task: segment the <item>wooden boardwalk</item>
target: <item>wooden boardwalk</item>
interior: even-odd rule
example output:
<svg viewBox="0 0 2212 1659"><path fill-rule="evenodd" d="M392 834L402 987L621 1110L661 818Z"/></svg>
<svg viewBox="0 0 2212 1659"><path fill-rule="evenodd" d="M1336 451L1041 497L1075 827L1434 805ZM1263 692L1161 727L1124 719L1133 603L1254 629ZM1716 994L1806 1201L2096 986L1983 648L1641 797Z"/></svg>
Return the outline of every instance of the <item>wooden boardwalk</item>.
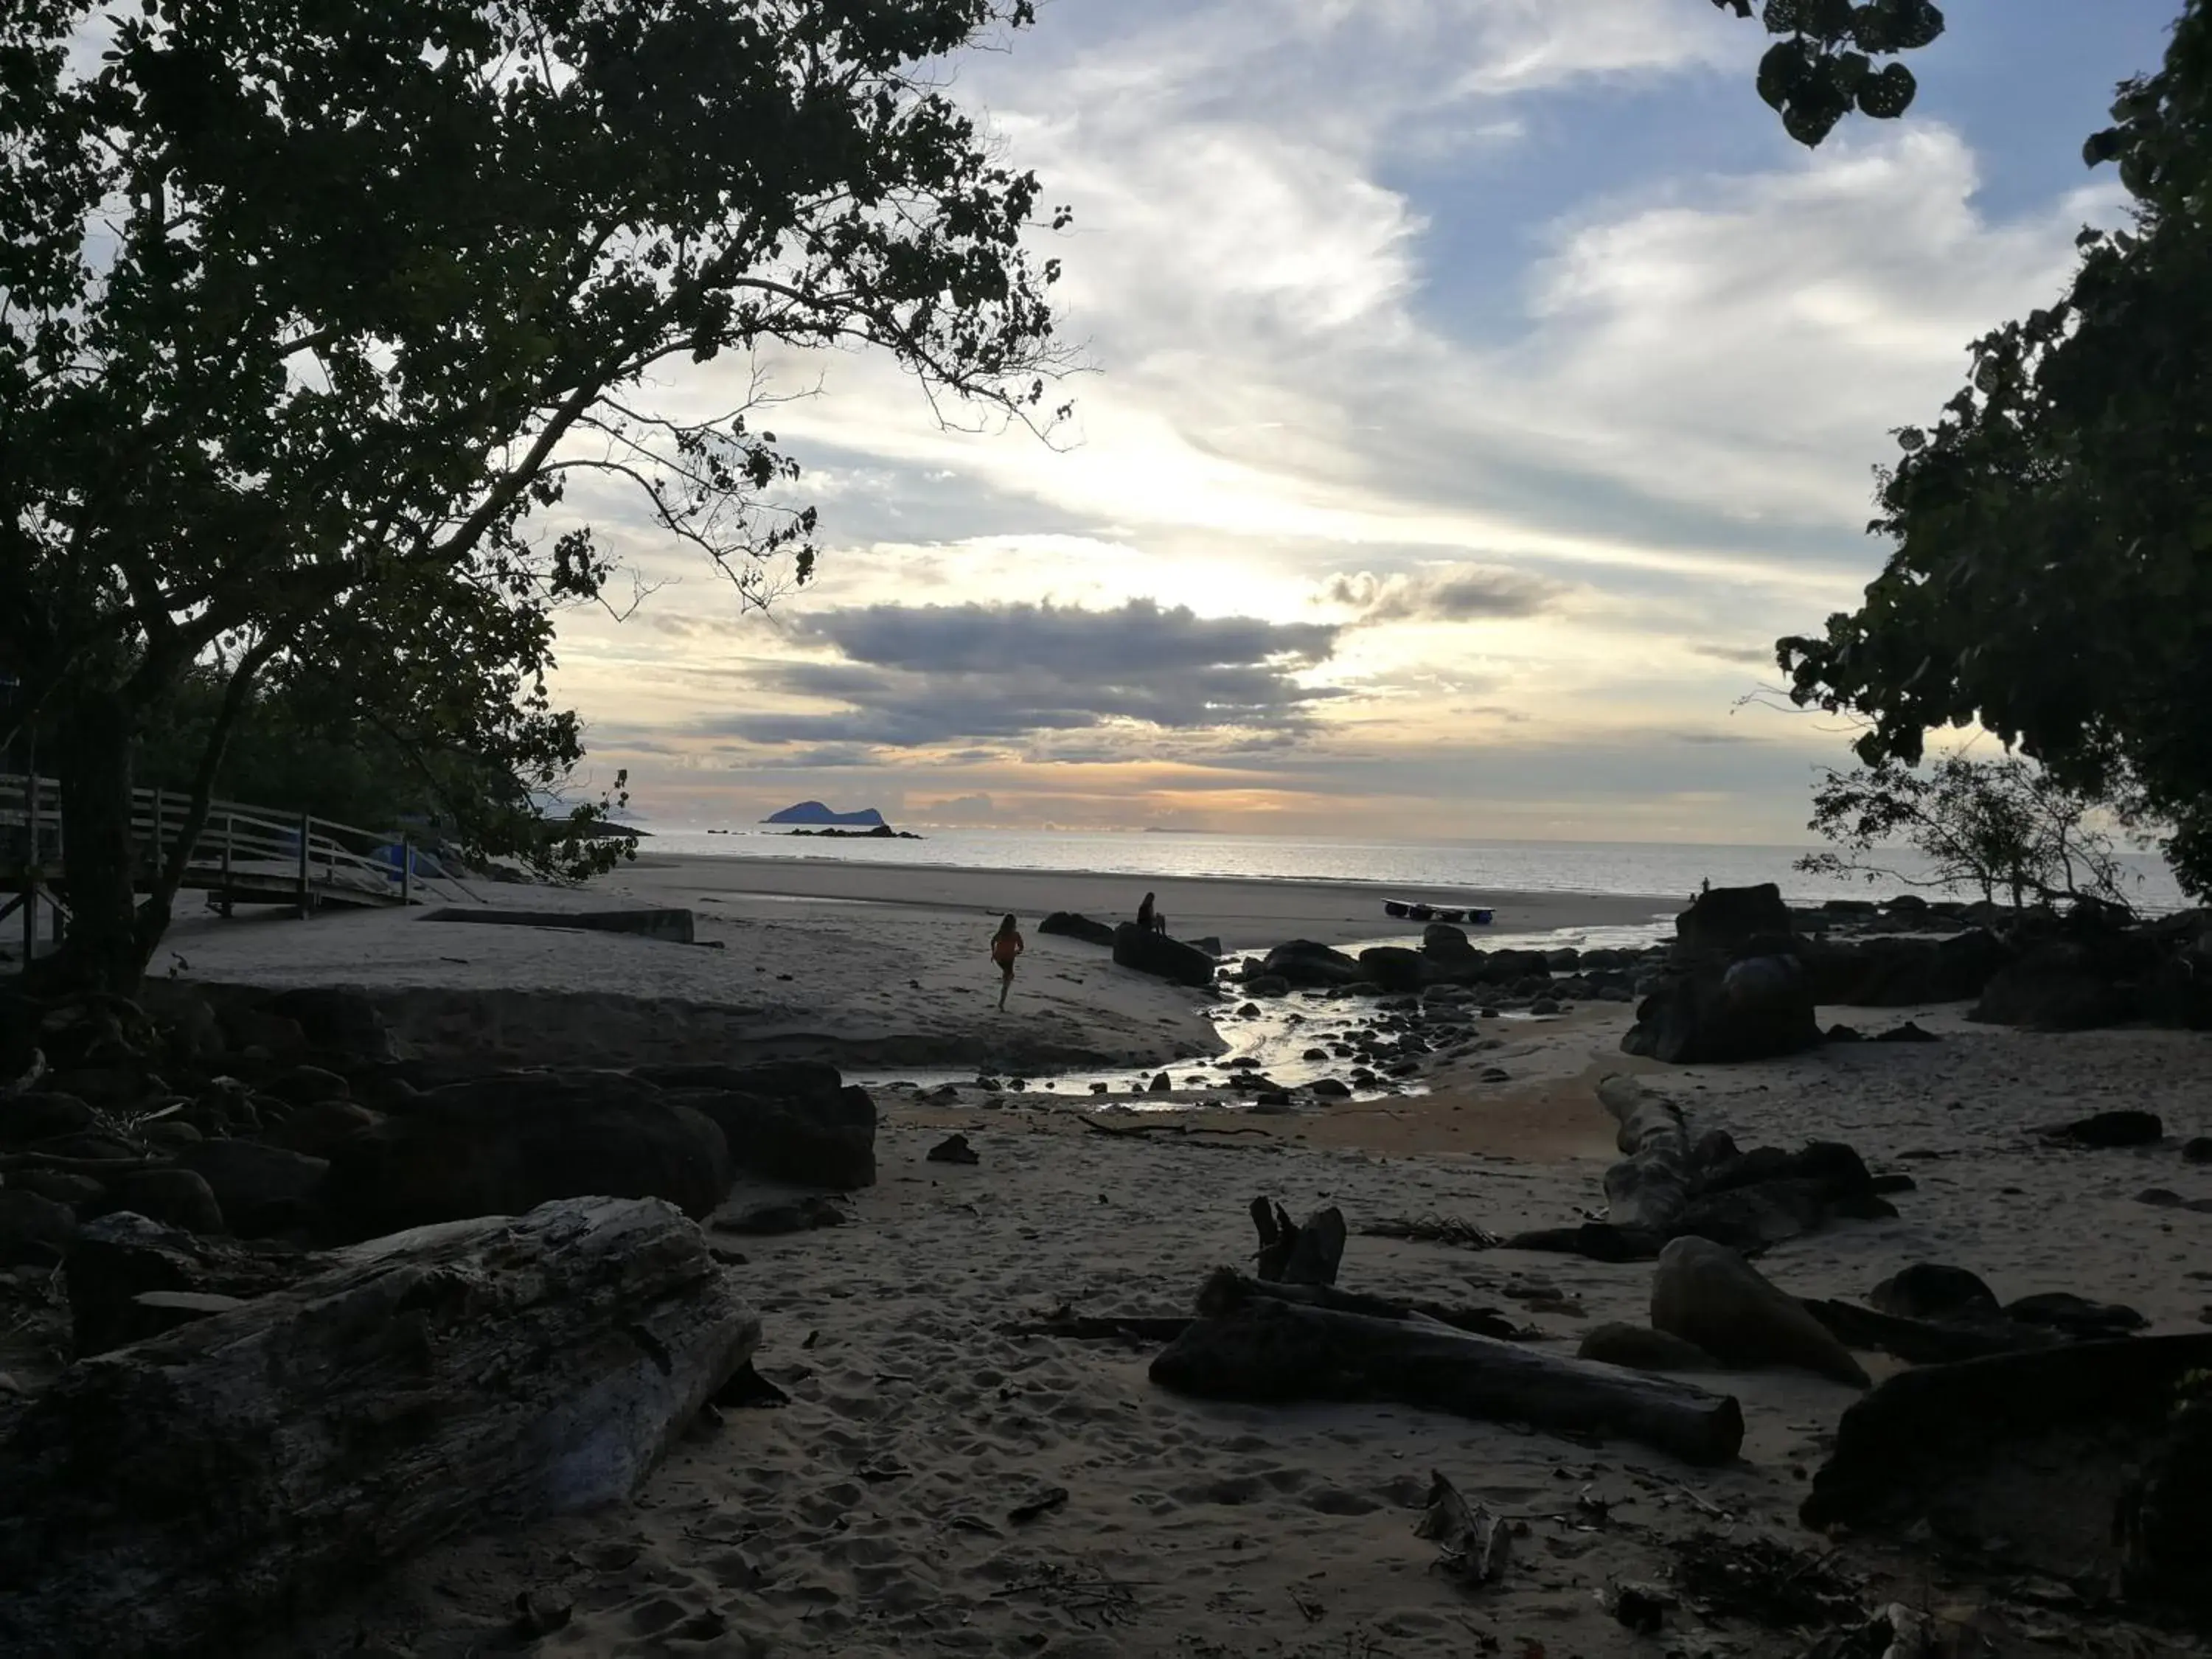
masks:
<svg viewBox="0 0 2212 1659"><path fill-rule="evenodd" d="M288 907L304 918L320 908L398 906L413 902L413 850L406 838L246 804L216 799L191 849L180 886L206 891L210 905L228 915L239 905ZM0 907L0 920L21 911L27 956L35 938L37 909L42 903L64 921L68 909L53 889L66 883L68 838L55 779L0 772L0 891L10 895ZM134 791L133 829L142 886L182 837L188 800L179 793L143 788Z"/></svg>

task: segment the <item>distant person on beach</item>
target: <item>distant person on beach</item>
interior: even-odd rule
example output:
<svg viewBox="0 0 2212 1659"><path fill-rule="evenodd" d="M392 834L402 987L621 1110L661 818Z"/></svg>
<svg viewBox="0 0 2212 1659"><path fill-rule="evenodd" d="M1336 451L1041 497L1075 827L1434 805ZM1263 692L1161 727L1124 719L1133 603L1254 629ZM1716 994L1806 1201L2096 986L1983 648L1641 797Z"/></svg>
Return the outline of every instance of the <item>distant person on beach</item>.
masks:
<svg viewBox="0 0 2212 1659"><path fill-rule="evenodd" d="M993 937L990 947L991 959L1000 967L1002 981L998 1006L1001 1011L1005 1008L1008 993L1013 981L1016 958L1025 950L1024 939L1018 928L1016 915L1009 914L1005 916L997 932Z"/></svg>
<svg viewBox="0 0 2212 1659"><path fill-rule="evenodd" d="M1154 893L1147 892L1137 910L1136 923L1140 931L1166 933L1166 921L1156 911Z"/></svg>

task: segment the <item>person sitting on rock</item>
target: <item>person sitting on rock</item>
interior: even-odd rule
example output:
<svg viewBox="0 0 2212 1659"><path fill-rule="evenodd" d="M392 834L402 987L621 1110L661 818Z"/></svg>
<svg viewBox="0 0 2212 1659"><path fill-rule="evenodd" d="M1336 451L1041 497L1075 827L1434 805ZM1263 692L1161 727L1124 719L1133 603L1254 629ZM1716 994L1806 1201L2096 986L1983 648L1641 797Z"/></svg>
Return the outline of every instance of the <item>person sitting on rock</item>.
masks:
<svg viewBox="0 0 2212 1659"><path fill-rule="evenodd" d="M1017 917L1010 913L1005 916L990 945L991 959L1000 967L1002 981L998 1006L1003 1011L1013 980L1016 959L1025 949L1024 940L1018 928Z"/></svg>
<svg viewBox="0 0 2212 1659"><path fill-rule="evenodd" d="M1154 932L1165 934L1167 930L1164 920L1156 910L1155 894L1148 891L1138 908L1136 924L1142 932Z"/></svg>

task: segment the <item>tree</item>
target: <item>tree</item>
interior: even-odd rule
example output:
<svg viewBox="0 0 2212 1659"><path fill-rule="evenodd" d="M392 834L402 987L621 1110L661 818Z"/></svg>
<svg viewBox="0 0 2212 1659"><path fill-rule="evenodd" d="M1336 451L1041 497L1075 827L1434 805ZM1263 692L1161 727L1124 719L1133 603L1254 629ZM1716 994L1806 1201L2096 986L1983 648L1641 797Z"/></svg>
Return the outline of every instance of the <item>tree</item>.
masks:
<svg viewBox="0 0 2212 1659"><path fill-rule="evenodd" d="M1808 827L1846 849L1799 858L1795 867L1810 874L1893 879L1913 886L1979 889L1986 902L2002 891L2016 908L2031 902L2088 899L2127 908L2127 874L2109 837L2090 822L2100 805L2016 757L1980 762L1953 753L1923 774L1892 762L1843 774L1827 769L1814 795L1814 813ZM1869 859L1900 841L1929 860L1926 872L1912 875Z"/></svg>
<svg viewBox="0 0 2212 1659"><path fill-rule="evenodd" d="M2082 261L2063 299L1975 343L1971 379L1933 428L1899 431L1903 459L1882 476L1876 530L1895 546L1858 611L1830 617L1824 635L1778 641L1795 702L1865 718L1856 751L1869 764L1917 762L1927 730L1978 723L2082 793L2122 801L2130 818L2172 826L2166 852L2185 888L2212 893L2212 723L2204 717L2205 687L2212 683L2212 3L2188 0L2159 74L2123 86L2111 128L2087 141L2089 163L2114 162L2134 201L2132 230L2081 234Z"/></svg>
<svg viewBox="0 0 2212 1659"><path fill-rule="evenodd" d="M1045 290L1058 271L1025 252L1039 207L1035 178L1005 167L931 80L932 65L991 28L1030 21L1031 0L152 0L110 19L112 41L93 72L70 67L88 0L21 0L0 15L0 647L57 758L68 830L74 975L127 990L160 938L192 835L182 836L137 903L129 818L132 744L193 674L220 669L223 693L191 767L195 834L232 728L270 677L530 767L574 750L575 724L545 699L554 607L600 598L613 565L587 526L549 531L570 475L587 470L635 488L663 531L710 558L751 605L811 569L813 514L786 499L797 469L746 398L710 417L653 401L655 374L768 347L887 349L934 395L1036 421L1056 356Z"/></svg>
<svg viewBox="0 0 2212 1659"><path fill-rule="evenodd" d="M1816 148L1845 115L1854 111L1875 118L1895 118L1907 111L1917 94L1917 80L1905 64L1893 62L1876 67L1875 59L1929 46L1942 33L1946 23L1941 10L1928 0L1765 0L1759 15L1765 29L1781 39L1763 56L1756 79L1759 94L1779 114L1790 137ZM1712 0L1716 6L1747 21L1753 16L1753 0Z"/></svg>

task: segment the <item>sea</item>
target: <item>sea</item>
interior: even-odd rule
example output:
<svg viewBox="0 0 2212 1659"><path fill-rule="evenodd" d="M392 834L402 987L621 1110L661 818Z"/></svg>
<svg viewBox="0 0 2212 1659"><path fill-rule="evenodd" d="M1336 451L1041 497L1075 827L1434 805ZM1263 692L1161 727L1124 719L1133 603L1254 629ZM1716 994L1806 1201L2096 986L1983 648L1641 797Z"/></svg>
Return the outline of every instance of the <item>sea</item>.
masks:
<svg viewBox="0 0 2212 1659"><path fill-rule="evenodd" d="M1410 842L1170 832L1091 832L963 828L920 831L920 840L795 836L779 828L752 826L721 830L647 824L652 840L641 850L711 855L1141 876L1354 882L1482 903L1489 895L1517 891L1690 896L1701 887L1776 883L1792 903L1808 904L1838 897L1884 897L1908 889L1905 879L1811 876L1794 867L1812 847L1487 840ZM2131 903L2151 915L2186 908L2188 902L2162 860L2151 854L2128 854ZM1908 849L1890 849L1878 860L1906 878L1924 882L1931 866ZM1917 886L1926 897L1978 898L1979 892Z"/></svg>

